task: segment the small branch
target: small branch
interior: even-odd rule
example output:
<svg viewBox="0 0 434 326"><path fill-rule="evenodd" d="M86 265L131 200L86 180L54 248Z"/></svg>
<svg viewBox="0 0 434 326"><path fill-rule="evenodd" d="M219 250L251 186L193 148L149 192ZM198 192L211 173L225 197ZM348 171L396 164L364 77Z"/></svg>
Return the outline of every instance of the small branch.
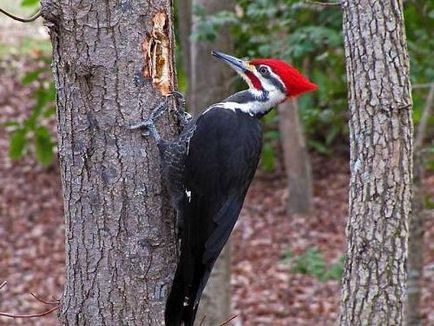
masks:
<svg viewBox="0 0 434 326"><path fill-rule="evenodd" d="M7 281L3 281L0 285L0 289L1 289L5 286L7 285Z"/></svg>
<svg viewBox="0 0 434 326"><path fill-rule="evenodd" d="M339 2L322 2L310 0L305 0L305 3L321 6L328 7L341 6L341 3Z"/></svg>
<svg viewBox="0 0 434 326"><path fill-rule="evenodd" d="M30 293L31 297L32 296L37 300L45 304L51 305L55 304L53 305L59 305L60 301L61 300L53 301L48 301L44 299L40 298L40 297L33 293Z"/></svg>
<svg viewBox="0 0 434 326"><path fill-rule="evenodd" d="M51 313L60 308L60 300L56 301L57 302L48 301L39 297L33 293L30 293L35 299L45 304L52 305L56 305L48 310L47 310L40 313L24 315L5 312L0 312L0 316L12 318L31 318L42 317L47 315ZM6 285L8 281L4 281L0 286L0 289Z"/></svg>
<svg viewBox="0 0 434 326"><path fill-rule="evenodd" d="M0 312L0 316L14 318L31 318L42 317L47 315L51 313L60 308L60 305L56 305L56 306L46 311L40 313L34 314L24 315L14 314L10 313Z"/></svg>
<svg viewBox="0 0 434 326"><path fill-rule="evenodd" d="M424 140L426 132L429 117L430 117L433 105L434 99L434 83L432 83L425 103L425 107L420 120L416 135L415 144L416 151L422 147Z"/></svg>
<svg viewBox="0 0 434 326"><path fill-rule="evenodd" d="M224 326L230 324L228 323L239 316L237 315L235 315L225 321L218 326Z"/></svg>
<svg viewBox="0 0 434 326"><path fill-rule="evenodd" d="M206 316L205 314L200 322L199 326L202 326L206 318Z"/></svg>
<svg viewBox="0 0 434 326"><path fill-rule="evenodd" d="M28 18L21 18L11 14L8 12L0 8L0 12L13 19L24 23L31 22L35 21L35 20L41 16L41 9L37 9L39 10L32 16Z"/></svg>

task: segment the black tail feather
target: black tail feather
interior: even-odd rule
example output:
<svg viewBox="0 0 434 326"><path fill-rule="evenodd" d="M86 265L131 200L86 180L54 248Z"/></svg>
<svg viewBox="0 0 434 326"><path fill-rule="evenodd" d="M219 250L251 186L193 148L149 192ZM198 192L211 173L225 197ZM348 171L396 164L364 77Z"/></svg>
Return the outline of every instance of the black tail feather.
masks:
<svg viewBox="0 0 434 326"><path fill-rule="evenodd" d="M165 326L180 326L183 318L184 306L186 289L186 285L184 277L184 266L182 258L178 264L177 268L170 292L166 303L165 314Z"/></svg>
<svg viewBox="0 0 434 326"><path fill-rule="evenodd" d="M194 264L194 263L190 261L188 262L181 256L175 275L171 290L166 304L165 317L166 326L193 326L201 296L210 274L211 268L203 268L202 263L200 268L195 270L191 268Z"/></svg>

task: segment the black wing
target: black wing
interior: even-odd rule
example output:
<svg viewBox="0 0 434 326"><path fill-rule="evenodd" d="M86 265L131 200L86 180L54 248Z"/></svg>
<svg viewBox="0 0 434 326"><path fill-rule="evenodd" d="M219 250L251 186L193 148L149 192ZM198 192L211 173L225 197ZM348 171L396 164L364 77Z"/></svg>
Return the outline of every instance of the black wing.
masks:
<svg viewBox="0 0 434 326"><path fill-rule="evenodd" d="M239 111L234 112L226 109L214 108L198 118L195 131L190 141L185 167L185 178L186 194L184 198L183 211L184 220L181 244L181 256L171 294L175 291L179 291L177 302L185 301L182 320L188 325L193 323L198 303L212 268L231 232L239 215L245 196L258 164L262 141L262 136L260 123L257 119Z"/></svg>

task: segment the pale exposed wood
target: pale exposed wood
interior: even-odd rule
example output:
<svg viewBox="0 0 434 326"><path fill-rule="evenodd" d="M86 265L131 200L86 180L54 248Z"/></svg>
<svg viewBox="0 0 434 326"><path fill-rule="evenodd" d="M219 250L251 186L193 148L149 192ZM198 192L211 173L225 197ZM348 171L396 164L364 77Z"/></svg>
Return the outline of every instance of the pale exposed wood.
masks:
<svg viewBox="0 0 434 326"><path fill-rule="evenodd" d="M90 0L43 0L42 13L49 28L53 49L53 69L57 91L58 143L65 212L66 244L66 280L59 321L65 325L162 325L166 295L173 276L176 260L176 249L174 227L174 215L160 181L158 149L155 143L128 129L128 125L148 116L150 112L163 98L150 79L144 78L144 66L152 64L144 61L143 42L147 39L169 38L169 52L164 50L166 57L153 59L168 60L169 67L165 66L161 76L172 79L167 87L172 88L175 78L173 70L173 46L171 0L96 1ZM167 139L176 134L175 120L167 114L159 120L159 129ZM166 26L161 30L165 35L152 34L155 15L166 16Z"/></svg>
<svg viewBox="0 0 434 326"><path fill-rule="evenodd" d="M411 117L412 102L410 94L409 63L406 45L402 3L398 0L377 1L373 0L346 0L341 2L345 14L343 23L349 95L351 160L350 203L347 231L348 241L342 288L340 325L402 325L404 321L404 305L406 298L406 271L408 228L408 221L411 208L413 141L413 129Z"/></svg>

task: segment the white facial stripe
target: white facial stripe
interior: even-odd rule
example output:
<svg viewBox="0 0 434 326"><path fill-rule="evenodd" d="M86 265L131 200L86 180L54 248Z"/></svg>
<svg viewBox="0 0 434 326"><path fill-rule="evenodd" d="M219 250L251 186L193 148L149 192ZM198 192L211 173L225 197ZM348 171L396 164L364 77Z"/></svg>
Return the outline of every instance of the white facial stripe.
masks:
<svg viewBox="0 0 434 326"><path fill-rule="evenodd" d="M271 70L271 74L277 81L278 79L278 81L282 87L286 90L286 87L284 83L280 77L280 76L276 74L272 71Z"/></svg>
<svg viewBox="0 0 434 326"><path fill-rule="evenodd" d="M237 110L248 114L252 116L265 113L273 107L281 103L286 99L286 95L282 93L275 88L268 93L268 100L264 102L259 100L251 102L246 103L230 102L223 102L217 103L213 105L203 112L204 114L215 108L220 108L230 110L234 112ZM251 90L249 91L254 92L260 97L261 91L257 90Z"/></svg>
<svg viewBox="0 0 434 326"><path fill-rule="evenodd" d="M267 91L274 90L276 87L270 79L266 78L259 73L258 71L254 71L255 76L259 79L262 85L263 89ZM266 67L270 74L270 76L279 82L283 89L287 89L286 88L281 78L276 74L272 71L272 69L267 66L266 65L258 67L259 70L261 67Z"/></svg>
<svg viewBox="0 0 434 326"><path fill-rule="evenodd" d="M214 108L218 108L230 110L234 112L237 110L249 114L253 116L257 115L261 115L269 111L273 107L283 102L287 98L286 91L282 92L281 88L277 87L271 80L263 76L255 69L251 69L251 72L258 78L261 83L262 88L261 90L255 89L249 77L248 78L245 74L239 73L249 86L249 91L256 100L245 103L234 102L232 101L216 103L203 112L202 114L205 114ZM285 89L284 83L280 77L272 71L269 67L264 65L269 70L270 76L279 82L283 89ZM267 96L265 101L263 96Z"/></svg>

